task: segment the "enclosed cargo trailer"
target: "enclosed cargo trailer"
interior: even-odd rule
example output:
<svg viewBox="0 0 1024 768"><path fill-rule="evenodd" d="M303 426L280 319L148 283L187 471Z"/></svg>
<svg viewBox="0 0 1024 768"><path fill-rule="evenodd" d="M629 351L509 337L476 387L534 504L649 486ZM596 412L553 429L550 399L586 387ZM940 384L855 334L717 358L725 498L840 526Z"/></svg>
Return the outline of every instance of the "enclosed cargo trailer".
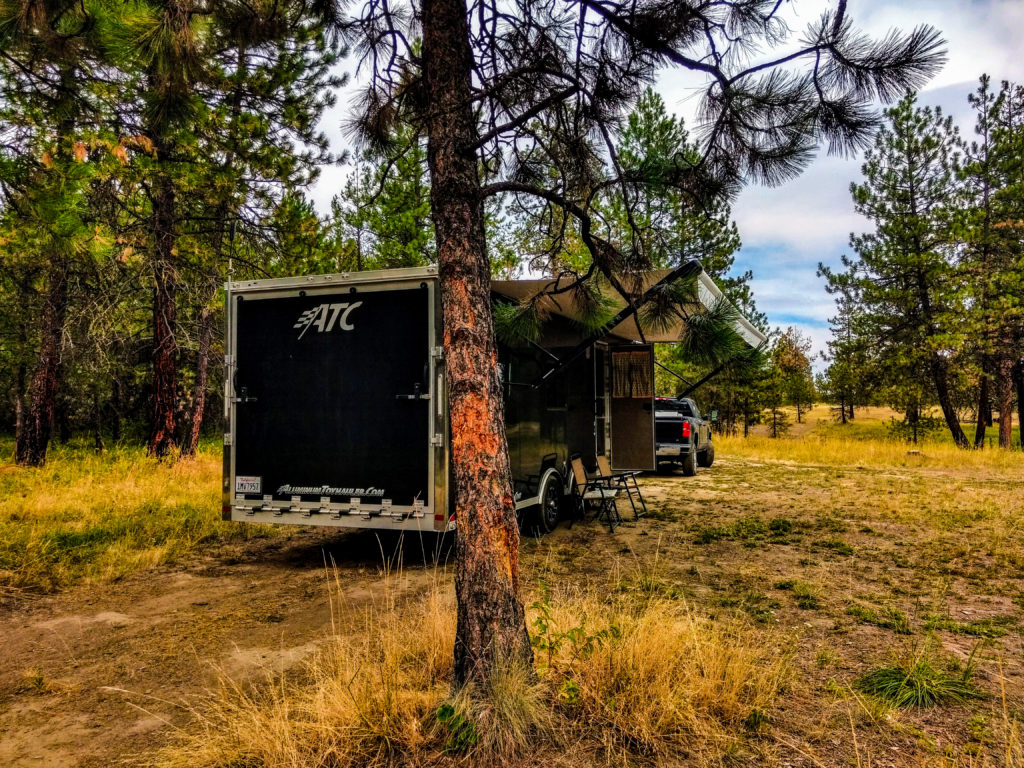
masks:
<svg viewBox="0 0 1024 768"><path fill-rule="evenodd" d="M230 283L227 287L227 314L223 509L224 519L344 527L442 531L454 525L450 501L448 420L437 268L427 267ZM607 454L615 470L654 470L654 341L679 339L680 328L662 328L660 335L644 334L626 306L600 334L584 335L571 300L564 296L546 306L543 333L535 342L514 346L499 345L499 372L504 394L505 422L516 504L524 523L546 531L556 524L562 497L569 491L569 456ZM496 281L492 285L495 300L520 301L539 292L547 281ZM663 271L645 279L648 286L700 268L695 261L674 272Z"/></svg>

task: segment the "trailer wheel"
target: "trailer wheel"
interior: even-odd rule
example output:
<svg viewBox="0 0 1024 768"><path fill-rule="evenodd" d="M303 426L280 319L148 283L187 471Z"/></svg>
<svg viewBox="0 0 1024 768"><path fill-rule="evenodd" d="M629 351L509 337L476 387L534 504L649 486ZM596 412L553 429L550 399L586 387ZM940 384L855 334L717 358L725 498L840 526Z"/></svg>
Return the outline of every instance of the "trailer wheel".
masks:
<svg viewBox="0 0 1024 768"><path fill-rule="evenodd" d="M561 476L556 472L551 472L544 478L543 486L540 496L540 502L535 511L535 529L539 535L553 531L560 521L563 499Z"/></svg>
<svg viewBox="0 0 1024 768"><path fill-rule="evenodd" d="M683 458L682 464L683 474L685 476L695 476L697 473L698 460L696 451L692 448Z"/></svg>

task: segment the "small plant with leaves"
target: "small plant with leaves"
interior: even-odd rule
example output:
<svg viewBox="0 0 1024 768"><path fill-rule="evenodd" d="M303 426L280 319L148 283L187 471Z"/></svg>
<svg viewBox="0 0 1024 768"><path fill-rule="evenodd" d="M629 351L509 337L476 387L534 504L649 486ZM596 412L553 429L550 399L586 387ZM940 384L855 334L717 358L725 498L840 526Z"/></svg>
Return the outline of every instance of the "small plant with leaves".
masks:
<svg viewBox="0 0 1024 768"><path fill-rule="evenodd" d="M582 616L579 625L564 630L560 630L552 613L550 587L542 581L540 585L541 598L530 605L537 613L537 618L531 623L536 633L531 636L531 643L535 649L546 652L548 669L552 666L555 654L567 643L572 650L573 658L587 658L606 641L617 639L621 634L619 628L613 623L606 628L592 631L588 630L586 614Z"/></svg>
<svg viewBox="0 0 1024 768"><path fill-rule="evenodd" d="M445 730L447 735L444 746L444 751L449 754L465 753L479 742L479 735L475 723L464 713L448 702L440 706L435 715L437 721Z"/></svg>

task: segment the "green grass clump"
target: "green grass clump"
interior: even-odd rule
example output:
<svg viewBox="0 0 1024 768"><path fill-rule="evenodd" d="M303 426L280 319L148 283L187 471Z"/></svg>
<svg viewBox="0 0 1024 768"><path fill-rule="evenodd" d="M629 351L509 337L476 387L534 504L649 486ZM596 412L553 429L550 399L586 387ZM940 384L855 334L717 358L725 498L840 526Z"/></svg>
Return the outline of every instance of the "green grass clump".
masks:
<svg viewBox="0 0 1024 768"><path fill-rule="evenodd" d="M971 683L971 671L969 667L959 678L938 670L927 658L921 657L909 663L893 663L871 671L856 680L853 685L859 692L880 698L896 708L933 706L944 703L962 703L972 699L983 698L984 694Z"/></svg>
<svg viewBox="0 0 1024 768"><path fill-rule="evenodd" d="M820 548L828 550L844 556L852 556L855 550L848 544L840 539L834 538L815 542L814 546Z"/></svg>
<svg viewBox="0 0 1024 768"><path fill-rule="evenodd" d="M851 605L846 610L847 615L853 616L863 622L892 630L898 634L907 635L912 634L912 630L908 617L902 611L890 606L885 607L879 612L867 607L856 605Z"/></svg>
<svg viewBox="0 0 1024 768"><path fill-rule="evenodd" d="M742 518L727 526L705 527L700 529L695 536L694 542L699 545L705 545L721 540L739 540L745 542L752 542L765 536L769 530L769 526L761 517L752 516Z"/></svg>
<svg viewBox="0 0 1024 768"><path fill-rule="evenodd" d="M792 592L798 608L805 610L816 610L821 606L818 588L805 582L793 579L788 579L774 583L774 588Z"/></svg>
<svg viewBox="0 0 1024 768"><path fill-rule="evenodd" d="M966 622L961 622L944 615L936 614L927 614L925 618L925 628L929 630L943 630L958 634L986 638L1004 637L1008 632L1007 626L1011 626L1016 623L1016 618L1010 615L990 617Z"/></svg>

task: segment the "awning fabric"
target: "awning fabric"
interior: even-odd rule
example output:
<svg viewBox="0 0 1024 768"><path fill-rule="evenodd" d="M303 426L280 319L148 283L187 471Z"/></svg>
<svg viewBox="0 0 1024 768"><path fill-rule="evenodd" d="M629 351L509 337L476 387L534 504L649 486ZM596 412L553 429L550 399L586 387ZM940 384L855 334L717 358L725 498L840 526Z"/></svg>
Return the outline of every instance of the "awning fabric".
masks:
<svg viewBox="0 0 1024 768"><path fill-rule="evenodd" d="M632 314L609 331L609 335L630 341L665 342L677 342L685 335L685 321L681 318L668 327L656 329L644 328L642 335L637 323L637 316ZM531 280L492 281L492 291L515 301L523 302L552 287L553 281L549 279ZM556 295L545 295L540 299L539 310L544 315L558 315L578 322L582 314L574 296L574 292L570 290ZM698 295L703 307L711 307L722 297L722 293L708 275L702 271L698 276ZM625 287L632 293L639 295L669 274L672 270L651 270L641 279L632 279ZM734 330L753 348L766 341L766 337L741 315L737 320ZM597 284L613 306L615 312L626 307L627 303L612 286L602 279Z"/></svg>

